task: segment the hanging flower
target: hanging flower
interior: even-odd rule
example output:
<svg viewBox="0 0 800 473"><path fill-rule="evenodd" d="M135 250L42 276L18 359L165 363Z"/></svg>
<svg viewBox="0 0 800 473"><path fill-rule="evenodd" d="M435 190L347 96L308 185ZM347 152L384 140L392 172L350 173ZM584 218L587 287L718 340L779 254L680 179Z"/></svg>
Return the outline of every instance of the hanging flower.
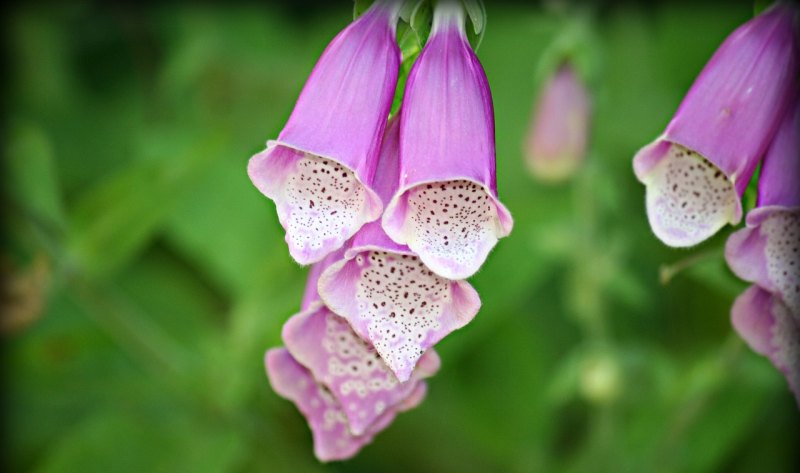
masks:
<svg viewBox="0 0 800 473"><path fill-rule="evenodd" d="M248 173L255 186L266 196L275 201L279 219L285 230L290 253L297 262L304 265L317 262L344 243L365 223L378 219L382 211L382 203L371 187L380 143L396 87L400 57L400 52L395 40L395 30L399 9L399 0L377 0L371 8L334 38L320 58L306 84L287 123L275 141L269 141L265 150L252 157L248 166Z"/></svg>
<svg viewBox="0 0 800 473"><path fill-rule="evenodd" d="M740 198L776 130L797 77L798 48L796 34L798 25L796 8L786 4L777 4L733 32L715 53L696 80L663 134L652 143L641 149L634 158L634 170L639 180L646 185L646 202L648 216L653 233L667 245L681 247L695 245L710 237L727 223L735 224L741 220L742 212Z"/></svg>
<svg viewBox="0 0 800 473"><path fill-rule="evenodd" d="M764 159L758 182L758 207L748 213L745 228L736 232L729 237L726 247L726 260L736 275L770 292L786 306L796 319L800 323L800 186L798 182L800 175L800 108L800 97L794 101L793 108L787 113Z"/></svg>
<svg viewBox="0 0 800 473"><path fill-rule="evenodd" d="M397 243L407 245L433 273L453 280L466 279L478 270L499 238L508 235L513 225L511 216L498 199L496 185L494 125L491 95L485 74L466 37L464 26L465 16L459 1L445 0L436 4L431 35L410 73L406 85L400 125L400 168L399 189L387 207L382 220L383 229Z"/></svg>
<svg viewBox="0 0 800 473"><path fill-rule="evenodd" d="M346 318L355 332L374 346L381 358L402 383L409 379L418 361L426 351L452 331L465 325L475 316L480 307L480 300L476 291L465 281L451 281L435 274L406 246L395 243L386 235L377 221L364 226L353 239L342 259L328 267L320 278L319 289L320 295L327 306L336 313ZM389 122L384 138L375 180L375 189L384 202L388 201L397 189L398 177L398 147L399 121L396 117Z"/></svg>
<svg viewBox="0 0 800 473"><path fill-rule="evenodd" d="M286 348L275 348L266 352L265 363L268 377L273 388L279 395L295 403L309 424L313 437L315 455L321 461L332 461L348 459L358 453L361 448L372 441L375 435L387 427L398 413L415 408L424 400L427 389L425 382L420 382L406 399L391 408L385 410L363 434L355 435L350 431L346 415L341 405L332 394L329 389L315 380L310 371L295 360Z"/></svg>
<svg viewBox="0 0 800 473"><path fill-rule="evenodd" d="M799 406L800 404L800 321L791 315L785 304L779 299L757 285L753 285L737 298L732 309L732 323L735 329L754 351L767 357L785 376Z"/></svg>
<svg viewBox="0 0 800 473"><path fill-rule="evenodd" d="M589 92L575 70L569 62L564 62L547 81L540 94L525 144L524 150L528 167L534 177L544 181L556 182L568 179L578 170L586 155L589 132L591 110Z"/></svg>

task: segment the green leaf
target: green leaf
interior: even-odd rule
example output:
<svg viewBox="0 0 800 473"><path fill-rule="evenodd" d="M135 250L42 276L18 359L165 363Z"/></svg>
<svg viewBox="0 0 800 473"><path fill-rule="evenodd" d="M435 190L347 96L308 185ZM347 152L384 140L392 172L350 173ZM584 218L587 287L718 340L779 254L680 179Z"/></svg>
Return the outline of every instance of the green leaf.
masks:
<svg viewBox="0 0 800 473"><path fill-rule="evenodd" d="M204 139L187 145L176 151L160 148L157 160L140 160L80 195L70 216L71 232L68 242L70 256L78 266L94 276L112 271L122 266L148 242L185 193L193 189L200 170L217 154L219 139L215 134Z"/></svg>
<svg viewBox="0 0 800 473"><path fill-rule="evenodd" d="M7 194L16 207L37 223L52 227L62 227L65 220L61 192L51 143L43 130L31 123L11 122L5 147L6 167L3 177L3 192Z"/></svg>
<svg viewBox="0 0 800 473"><path fill-rule="evenodd" d="M472 29L467 28L467 35L470 43L475 51L478 49L485 33L486 23L486 18L487 18L485 6L482 0L462 0L463 5L472 24Z"/></svg>
<svg viewBox="0 0 800 473"><path fill-rule="evenodd" d="M374 2L374 0L354 0L353 14L353 18L355 19L362 15Z"/></svg>

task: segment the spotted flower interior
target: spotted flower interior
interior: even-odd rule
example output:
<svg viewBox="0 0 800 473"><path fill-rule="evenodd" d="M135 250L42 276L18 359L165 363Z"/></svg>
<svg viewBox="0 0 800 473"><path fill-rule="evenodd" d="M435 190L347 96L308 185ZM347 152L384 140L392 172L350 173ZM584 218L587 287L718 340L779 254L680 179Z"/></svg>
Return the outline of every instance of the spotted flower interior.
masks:
<svg viewBox="0 0 800 473"><path fill-rule="evenodd" d="M498 213L495 202L484 188L480 185L468 180L455 180L423 184L410 189L406 195L406 218L404 230L407 245L418 254L424 263L436 273L444 277L455 280L469 277L478 270L497 241L501 233Z"/></svg>
<svg viewBox="0 0 800 473"><path fill-rule="evenodd" d="M332 266L320 278L320 294L331 309L346 318L359 336L371 342L385 363L402 382L408 380L418 361L428 349L451 332L472 320L481 305L476 291L466 281L452 281L438 276L413 254L384 251L365 250L358 253L351 259Z"/></svg>
<svg viewBox="0 0 800 473"><path fill-rule="evenodd" d="M291 255L301 264L315 263L341 246L366 223L379 217L382 207L376 196L361 183L353 171L334 160L286 148L279 145L267 151L262 159L255 158L251 163L250 172L254 182L261 184L259 188L276 203L279 219L286 232L286 240Z"/></svg>
<svg viewBox="0 0 800 473"><path fill-rule="evenodd" d="M320 304L316 304L312 309L294 316L284 325L283 338L285 345L295 359L310 370L315 379L327 387L342 406L351 434L361 435L388 409L404 401L414 390L420 379L432 375L438 368L438 357L434 354L429 355L427 363L421 363L417 376L408 382L400 383L372 346L355 334L346 320L336 315Z"/></svg>
<svg viewBox="0 0 800 473"><path fill-rule="evenodd" d="M671 144L667 153L650 173L647 177L646 203L648 216L654 233L669 246L682 247L695 245L710 237L728 223L735 223L738 206L738 197L733 184L722 171L698 154L677 144Z"/></svg>

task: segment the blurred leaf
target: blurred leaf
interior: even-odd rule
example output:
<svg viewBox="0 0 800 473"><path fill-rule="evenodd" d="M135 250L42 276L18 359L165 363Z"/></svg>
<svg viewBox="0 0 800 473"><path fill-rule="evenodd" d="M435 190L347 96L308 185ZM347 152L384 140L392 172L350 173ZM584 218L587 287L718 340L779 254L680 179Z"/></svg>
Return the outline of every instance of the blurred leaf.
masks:
<svg viewBox="0 0 800 473"><path fill-rule="evenodd" d="M26 212L35 221L52 229L63 227L65 220L61 192L51 144L42 130L31 123L12 122L7 137L5 153L6 161L6 169L3 176L3 191L8 194L18 207Z"/></svg>
<svg viewBox="0 0 800 473"><path fill-rule="evenodd" d="M160 160L137 162L82 194L71 212L71 232L69 240L71 255L84 270L97 275L115 270L131 259L152 236L159 226L170 214L182 196L193 189L200 171L218 152L219 138L213 134L201 142L192 144L181 150L179 154L162 154Z"/></svg>

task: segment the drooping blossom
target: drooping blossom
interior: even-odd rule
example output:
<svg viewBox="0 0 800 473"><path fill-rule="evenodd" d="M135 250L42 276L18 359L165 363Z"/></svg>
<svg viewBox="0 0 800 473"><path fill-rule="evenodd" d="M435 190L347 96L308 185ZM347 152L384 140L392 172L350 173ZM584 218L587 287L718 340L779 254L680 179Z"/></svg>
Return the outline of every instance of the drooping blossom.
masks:
<svg viewBox="0 0 800 473"><path fill-rule="evenodd" d="M799 406L800 406L800 321L791 315L787 306L777 297L757 285L751 286L736 299L732 309L732 323L735 329L754 351L768 358L776 368L784 374Z"/></svg>
<svg viewBox="0 0 800 473"><path fill-rule="evenodd" d="M340 403L332 394L329 389L314 379L310 371L295 360L286 348L277 348L266 351L265 362L268 377L275 392L294 403L306 419L312 432L315 456L321 461L332 461L348 459L356 454L364 446L371 442L376 435L390 424L398 413L415 408L426 396L427 387L424 381L419 382L409 396L400 403L384 411L362 435L353 435L349 429L347 418Z"/></svg>
<svg viewBox="0 0 800 473"><path fill-rule="evenodd" d="M639 151L634 159L634 169L638 179L646 185L646 205L651 228L658 238L668 245L678 247L695 245L710 237L727 223L738 223L742 216L740 198L761 158L771 141L791 94L798 71L797 8L781 2L740 27L729 36L715 53L696 80L663 134Z"/></svg>
<svg viewBox="0 0 800 473"><path fill-rule="evenodd" d="M266 196L275 202L279 219L286 232L286 240L291 255L300 265L314 263L341 246L365 223L379 219L383 208L380 199L371 188L380 143L396 87L400 57L400 52L395 39L395 30L400 2L396 0L377 0L371 8L335 37L321 56L304 87L288 121L276 140L268 142L265 150L252 157L248 166L248 173L255 186Z"/></svg>
<svg viewBox="0 0 800 473"><path fill-rule="evenodd" d="M569 62L564 62L547 81L542 90L536 104L530 129L526 138L524 149L527 165L533 176L543 181L557 182L566 180L578 170L586 155L589 132L591 108L589 93L585 85L575 70Z"/></svg>
<svg viewBox="0 0 800 473"><path fill-rule="evenodd" d="M337 251L313 267L307 284L304 310L290 318L283 326L282 337L284 344L296 361L307 368L318 382L327 388L340 405L347 420L350 432L354 435L363 435L383 413L405 400L415 389L421 379L431 376L438 370L440 362L437 354L431 350L426 353L407 382L401 382L383 361L372 345L358 336L346 320L333 312L321 302L318 296L314 299L308 295L316 292L319 276L333 262L341 259L341 252Z"/></svg>
<svg viewBox="0 0 800 473"><path fill-rule="evenodd" d="M759 177L757 207L749 212L746 219L746 227L732 234L726 243L726 259L733 272L742 279L751 282L772 293L785 304L790 312L800 323L800 97L796 97L792 107L786 114L764 159Z"/></svg>
<svg viewBox="0 0 800 473"><path fill-rule="evenodd" d="M374 346L380 356L401 382L409 380L418 361L428 349L452 331L465 325L475 316L480 306L479 294L465 281L452 281L433 273L407 246L396 243L385 234L379 222L373 222L362 227L346 250L343 258L326 269L319 281L319 292L325 304L334 312L346 318L355 332ZM380 155L374 188L386 204L397 188L399 168L398 163L399 120L396 115L387 127Z"/></svg>
<svg viewBox="0 0 800 473"><path fill-rule="evenodd" d="M460 2L445 0L435 6L431 35L408 76L401 115L400 132L400 174L398 190L384 212L382 223L384 230L397 243L408 245L432 271L442 277L454 280L465 279L478 270L499 238L508 235L513 225L511 216L498 199L496 185L494 122L491 96L486 76L466 37L464 24L465 18Z"/></svg>

